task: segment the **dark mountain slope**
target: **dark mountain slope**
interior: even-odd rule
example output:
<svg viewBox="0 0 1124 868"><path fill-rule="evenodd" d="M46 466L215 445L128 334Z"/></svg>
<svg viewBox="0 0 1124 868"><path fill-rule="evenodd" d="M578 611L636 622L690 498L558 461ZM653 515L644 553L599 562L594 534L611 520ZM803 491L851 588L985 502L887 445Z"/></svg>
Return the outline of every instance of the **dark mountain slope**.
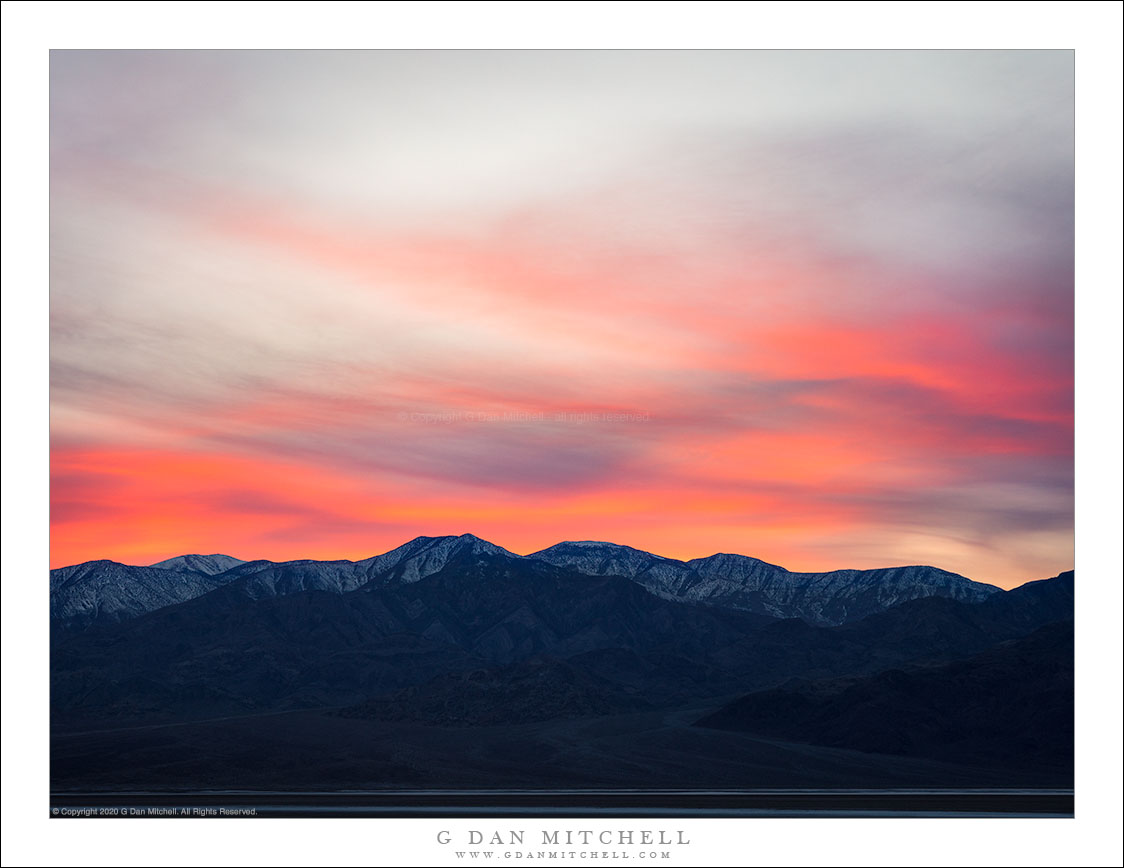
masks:
<svg viewBox="0 0 1124 868"><path fill-rule="evenodd" d="M389 721L404 721L433 726L489 726L581 717L593 717L637 711L652 707L644 699L592 674L582 667L551 658L535 657L510 666L439 676L426 684L407 688L340 712L342 716Z"/></svg>
<svg viewBox="0 0 1124 868"><path fill-rule="evenodd" d="M1040 766L1062 769L1072 768L1073 736L1073 622L1063 621L1040 628L1028 636L1000 644L969 659L936 666L888 670L870 677L815 684L800 684L749 694L697 722L699 726L741 731L832 747L1033 769Z"/></svg>
<svg viewBox="0 0 1124 868"><path fill-rule="evenodd" d="M94 625L82 632L56 631L52 647L52 706L58 718L215 716L239 711L353 705L387 693L472 670L485 670L494 696L515 693L520 674L510 666L535 657L564 660L589 683L612 686L619 696L607 705L626 707L636 698L658 706L779 686L790 680L868 674L911 661L964 657L1040 625L1044 618L1070 617L1053 579L1021 594L1003 594L981 605L936 598L912 601L856 623L833 628L815 627L797 619L777 621L749 613L664 599L623 577L585 575L531 559L480 553L471 545L445 561L443 569L421 581L380 586L370 582L351 592L303 591L255 599L235 580L201 597L118 624ZM447 692L456 680L432 689Z"/></svg>

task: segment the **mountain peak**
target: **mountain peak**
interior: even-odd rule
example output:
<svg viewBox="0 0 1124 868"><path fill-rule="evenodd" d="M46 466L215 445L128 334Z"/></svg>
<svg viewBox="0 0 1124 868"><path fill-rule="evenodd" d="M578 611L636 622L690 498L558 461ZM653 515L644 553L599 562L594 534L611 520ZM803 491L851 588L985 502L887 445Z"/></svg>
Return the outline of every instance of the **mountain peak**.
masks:
<svg viewBox="0 0 1124 868"><path fill-rule="evenodd" d="M380 584L414 582L441 570L452 558L462 556L467 553L474 555L484 554L515 558L519 556L499 546L469 533L436 537L420 536L394 549L358 562L356 566L363 570L367 580L377 580Z"/></svg>
<svg viewBox="0 0 1124 868"><path fill-rule="evenodd" d="M718 565L729 565L733 563L752 563L766 568L788 574L789 570L781 566L747 555L724 552L719 552L703 558L698 558L687 561L687 564L693 566L701 564Z"/></svg>
<svg viewBox="0 0 1124 868"><path fill-rule="evenodd" d="M151 568L180 571L190 571L197 572L207 575L217 575L247 562L228 555L215 553L209 555L187 554L167 559L151 565Z"/></svg>
<svg viewBox="0 0 1124 868"><path fill-rule="evenodd" d="M537 552L531 553L528 557L539 558L540 555L578 551L591 553L598 551L614 553L637 553L651 558L666 559L661 556L652 554L626 545L606 541L588 540L568 540L559 542ZM542 560L548 560L548 557L543 557Z"/></svg>
<svg viewBox="0 0 1124 868"><path fill-rule="evenodd" d="M500 546L469 533L466 533L454 538L457 548L466 549L475 554L494 554L514 557L518 556Z"/></svg>
<svg viewBox="0 0 1124 868"><path fill-rule="evenodd" d="M431 547L448 548L454 548L458 550L468 549L474 552L501 553L515 556L514 554L491 542L470 533L464 533L459 535L450 535L435 537L418 537L405 545L418 549Z"/></svg>

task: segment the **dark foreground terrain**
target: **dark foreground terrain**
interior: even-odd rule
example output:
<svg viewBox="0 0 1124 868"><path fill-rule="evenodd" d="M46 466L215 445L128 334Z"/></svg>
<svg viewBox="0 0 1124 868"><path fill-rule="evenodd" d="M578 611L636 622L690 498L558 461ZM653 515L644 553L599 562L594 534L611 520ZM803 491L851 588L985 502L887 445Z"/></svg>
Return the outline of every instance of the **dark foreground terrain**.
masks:
<svg viewBox="0 0 1124 868"><path fill-rule="evenodd" d="M905 587L911 573L889 570L894 586L864 593L863 616L820 623L752 611L761 592L730 596L739 606L708 604L657 592L621 574L614 560L583 565L606 574L498 553L454 537L435 562L432 544L394 561L392 578L357 583L354 564L238 565L224 573L195 576L191 599L104 619L61 617L52 631L52 790L59 798L132 793L398 793L543 790L560 793L583 791L924 790L1049 789L1073 787L1073 574L961 598ZM159 577L161 599L180 590L157 569L97 564L57 577L70 606L91 598L85 587L119 600L154 599L145 583ZM819 607L812 586L802 588L801 606ZM826 584L839 607L839 587Z"/></svg>
<svg viewBox="0 0 1124 868"><path fill-rule="evenodd" d="M207 790L318 791L388 789L602 788L709 789L781 788L1070 787L1071 775L1063 768L1017 771L826 747L691 726L705 710L691 709L467 729L375 722L316 711L290 712L269 716L54 735L51 768L57 790L186 792Z"/></svg>

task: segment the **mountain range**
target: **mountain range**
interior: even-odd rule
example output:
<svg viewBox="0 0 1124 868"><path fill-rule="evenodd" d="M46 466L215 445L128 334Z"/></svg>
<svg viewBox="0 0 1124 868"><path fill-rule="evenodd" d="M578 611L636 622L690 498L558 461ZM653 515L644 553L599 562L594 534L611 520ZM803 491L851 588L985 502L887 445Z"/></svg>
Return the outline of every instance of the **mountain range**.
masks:
<svg viewBox="0 0 1124 868"><path fill-rule="evenodd" d="M980 602L1000 589L930 566L911 566L870 570L841 570L825 573L797 573L744 555L720 554L684 562L605 542L564 542L523 557L469 534L459 536L419 537L388 552L358 561L244 561L225 555L183 555L144 568L102 560L51 570L51 618L61 625L83 627L93 622L122 620L202 595L229 583L253 599L317 590L343 594L370 585L378 587L415 582L440 571L451 558L467 553L543 562L585 574L626 578L665 599L708 604L780 618L800 618L815 624L832 625L853 621L913 598L939 596L966 602Z"/></svg>
<svg viewBox="0 0 1124 868"><path fill-rule="evenodd" d="M186 555L143 568L99 561L51 571L52 782L60 788L492 786L734 786L1061 785L1072 779L1072 662L1073 572L1004 591L929 566L802 575L744 556L722 554L683 563L607 542L568 542L522 557L470 535L419 539L362 561L243 561L223 555ZM325 732L337 740L325 754Z"/></svg>

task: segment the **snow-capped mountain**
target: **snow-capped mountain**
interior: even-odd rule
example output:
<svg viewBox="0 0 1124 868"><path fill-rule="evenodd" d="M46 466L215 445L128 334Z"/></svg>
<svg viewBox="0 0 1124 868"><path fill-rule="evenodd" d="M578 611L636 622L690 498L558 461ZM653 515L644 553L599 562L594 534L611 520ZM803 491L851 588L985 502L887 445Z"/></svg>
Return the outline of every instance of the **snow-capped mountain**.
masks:
<svg viewBox="0 0 1124 868"><path fill-rule="evenodd" d="M355 562L346 560L330 561L302 560L275 562L266 560L244 561L224 555L185 555L148 567L131 566L104 560L51 570L51 617L72 626L84 626L95 621L120 620L197 597L224 585L255 600L314 590L343 594L373 582L377 585L413 583L439 571L453 558L464 554L520 557L470 534L442 537L420 537L386 553ZM232 563L228 569L212 573L226 561Z"/></svg>
<svg viewBox="0 0 1124 868"><path fill-rule="evenodd" d="M744 555L718 554L685 562L657 556L632 548L604 542L564 542L527 556L592 575L617 575L632 579L660 596L755 612L780 618L799 617L816 624L835 625L855 620L909 600L936 595L966 602L979 602L1000 589L970 580L963 576L928 566L910 566L869 570L840 570L824 573L799 573Z"/></svg>
<svg viewBox="0 0 1124 868"><path fill-rule="evenodd" d="M108 622L124 620L146 612L186 601L207 593L225 584L229 579L222 575L214 576L189 570L131 566L107 560L99 560L52 570L50 574L50 610L52 619L73 626L85 626L95 621Z"/></svg>
<svg viewBox="0 0 1124 868"><path fill-rule="evenodd" d="M285 562L254 561L239 565L224 575L238 580L237 588L255 599L312 590L346 593L373 582L377 585L413 583L437 572L452 558L465 553L520 557L470 534L458 536L434 537L419 537L386 553L355 562L346 560L332 561L301 560Z"/></svg>
<svg viewBox="0 0 1124 868"><path fill-rule="evenodd" d="M460 536L432 537L420 537L388 552L357 563L366 567L369 579L377 579L386 584L394 583L403 584L414 582L440 571L451 558L464 554L481 555L494 555L516 558L520 556L471 534L464 534Z"/></svg>
<svg viewBox="0 0 1124 868"><path fill-rule="evenodd" d="M202 573L206 575L217 575L246 562L243 560L222 554L201 555L195 554L189 554L168 559L151 565L154 568Z"/></svg>
<svg viewBox="0 0 1124 868"><path fill-rule="evenodd" d="M96 620L120 620L197 597L221 587L256 600L313 590L341 594L367 586L409 585L441 571L454 557L483 556L541 561L588 575L627 577L660 597L752 612L778 618L801 618L819 625L843 624L913 599L935 595L965 602L981 602L999 589L933 567L914 566L872 570L842 570L825 573L799 573L744 555L720 554L684 562L608 542L585 541L560 543L524 558L468 533L459 536L419 537L388 552L358 561L243 561L224 555L185 555L148 567L132 567L108 561L97 561L51 571L51 618L81 627Z"/></svg>

